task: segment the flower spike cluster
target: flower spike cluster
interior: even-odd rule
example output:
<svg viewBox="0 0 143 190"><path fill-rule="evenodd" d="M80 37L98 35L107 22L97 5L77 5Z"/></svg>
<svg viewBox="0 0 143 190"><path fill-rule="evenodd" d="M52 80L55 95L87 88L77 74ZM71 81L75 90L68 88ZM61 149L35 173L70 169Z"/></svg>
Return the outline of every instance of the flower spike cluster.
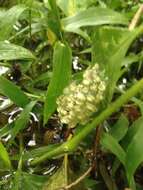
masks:
<svg viewBox="0 0 143 190"><path fill-rule="evenodd" d="M98 108L98 107L101 102L106 87L105 82L102 78L100 73L99 66L100 65L96 64L95 65L91 67L91 66L86 69L83 75L83 79L81 83L79 84L74 83L76 82L72 82L69 86L65 88L62 95L57 99L57 103L58 107L57 109L59 117L62 123L68 124L68 126L72 128L76 126L78 124L84 124L89 121L90 116L99 109Z"/></svg>

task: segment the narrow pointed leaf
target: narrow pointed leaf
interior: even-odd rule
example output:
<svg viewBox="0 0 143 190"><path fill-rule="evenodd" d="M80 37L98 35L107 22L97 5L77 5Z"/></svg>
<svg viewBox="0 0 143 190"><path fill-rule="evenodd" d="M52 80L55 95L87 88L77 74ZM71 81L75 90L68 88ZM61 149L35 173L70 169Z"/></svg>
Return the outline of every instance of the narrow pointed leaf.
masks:
<svg viewBox="0 0 143 190"><path fill-rule="evenodd" d="M129 180L131 180L137 168L141 163L143 160L143 136L142 138L143 132L143 125L142 120L140 120L141 124L140 122L138 129L134 135L131 142L130 143L127 149L126 154L126 169L128 173L129 177Z"/></svg>
<svg viewBox="0 0 143 190"><path fill-rule="evenodd" d="M69 83L71 76L71 62L72 64L71 57L71 52L70 48L66 45L60 42L57 42L54 48L53 63L53 72L52 77L50 83L48 87L46 99L44 107L44 123L46 123L51 115L55 110L57 105L56 106L56 101L57 97L61 94L65 86Z"/></svg>
<svg viewBox="0 0 143 190"><path fill-rule="evenodd" d="M129 123L127 118L123 115L121 115L121 116L117 122L116 122L114 126L113 125L110 131L111 136L113 137L118 141L120 141L126 134L128 130L128 127Z"/></svg>
<svg viewBox="0 0 143 190"><path fill-rule="evenodd" d="M23 47L13 44L9 43L6 43L2 41L0 43L0 60L10 60L25 59L35 59L34 55L28 50Z"/></svg>
<svg viewBox="0 0 143 190"><path fill-rule="evenodd" d="M94 26L108 24L121 24L125 25L129 22L128 21L124 16L119 13L112 10L106 8L94 7L95 8L90 8L86 10L80 12L73 16L68 17L63 19L62 22L63 28L67 31L68 31L80 28L80 27L89 26Z"/></svg>
<svg viewBox="0 0 143 190"><path fill-rule="evenodd" d="M21 107L24 107L27 103L28 105L29 101L28 97L24 94L20 88L13 83L11 82L7 79L1 76L0 77L0 93L6 96L12 100L15 104Z"/></svg>
<svg viewBox="0 0 143 190"><path fill-rule="evenodd" d="M11 169L12 168L10 160L8 153L6 149L0 141L0 162L3 163L4 167L5 165L5 169Z"/></svg>
<svg viewBox="0 0 143 190"><path fill-rule="evenodd" d="M20 131L24 129L29 121L30 117L30 113L36 102L35 101L31 101L24 109L21 113L19 117L15 122L15 124L13 128L12 128L10 132L11 136L11 141L13 140Z"/></svg>
<svg viewBox="0 0 143 190"><path fill-rule="evenodd" d="M110 135L105 133L104 134L101 139L101 143L103 147L109 150L115 155L116 155L116 156L124 166L125 164L125 160L126 154L125 152L120 145L117 140Z"/></svg>
<svg viewBox="0 0 143 190"><path fill-rule="evenodd" d="M106 72L106 73L108 77L107 97L107 103L111 101L117 81L118 81L121 74L122 63L130 46L135 39L142 33L143 28L142 26L138 28L130 32L130 31L124 35L121 39L120 43L119 44L112 52L111 58L110 56L107 63Z"/></svg>
<svg viewBox="0 0 143 190"><path fill-rule="evenodd" d="M18 5L14 6L8 10L3 12L0 16L0 40L6 40L10 37L11 33L14 29L13 26L20 17L23 12L27 9L25 6L21 5Z"/></svg>

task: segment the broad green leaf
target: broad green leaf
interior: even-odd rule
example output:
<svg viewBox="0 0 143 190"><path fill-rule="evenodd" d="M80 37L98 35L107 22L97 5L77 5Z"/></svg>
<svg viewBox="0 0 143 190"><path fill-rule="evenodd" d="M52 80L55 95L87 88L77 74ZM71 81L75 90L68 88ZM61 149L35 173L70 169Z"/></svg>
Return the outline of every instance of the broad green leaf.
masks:
<svg viewBox="0 0 143 190"><path fill-rule="evenodd" d="M30 113L36 102L35 101L31 101L28 105L26 105L24 109L21 113L17 120L16 119L14 127L11 129L10 133L11 135L11 139L10 140L12 141L20 131L24 129L29 121L30 117Z"/></svg>
<svg viewBox="0 0 143 190"><path fill-rule="evenodd" d="M118 45L120 41L122 36L126 34L128 32L127 29L124 29L120 27L109 27L105 26L107 27L101 27L96 29L92 37L92 42L93 40L92 47L92 62L94 63L98 62L96 63L100 64L100 65L104 70L108 65L108 61L113 54L113 53Z"/></svg>
<svg viewBox="0 0 143 190"><path fill-rule="evenodd" d="M119 79L119 78L121 75L121 71L122 63L124 59L127 52L127 51L132 43L136 38L138 36L142 33L143 28L142 26L138 28L133 30L134 31L130 31L127 33L123 35L125 36L122 37L120 42L116 48L112 51L112 56L109 57L107 64L106 70L106 74L108 77L108 82L106 95L107 99L107 103L109 103L111 101L114 91L116 84Z"/></svg>
<svg viewBox="0 0 143 190"><path fill-rule="evenodd" d="M22 5L17 5L15 6L14 6L8 10L3 12L0 16L0 40L7 40L11 34L11 33L14 29L13 27L16 22L20 17L20 16L26 9L26 7Z"/></svg>
<svg viewBox="0 0 143 190"><path fill-rule="evenodd" d="M13 44L4 42L5 41L0 41L0 60L10 60L25 59L35 59L34 55L28 50L23 47Z"/></svg>
<svg viewBox="0 0 143 190"><path fill-rule="evenodd" d="M29 99L28 98L22 91L23 90L19 90L21 89L13 83L11 82L7 79L2 76L0 76L0 93L6 96L10 99L17 105L21 107L23 107L27 104L29 103Z"/></svg>
<svg viewBox="0 0 143 190"><path fill-rule="evenodd" d="M61 33L61 23L60 18L59 14L60 15L57 5L56 0L48 0L49 4L51 8L50 15L51 13L51 16L48 20L48 24L49 28L48 29L49 33L47 34L52 34L52 40L53 42L57 40L55 39L58 38L60 39L62 34Z"/></svg>
<svg viewBox="0 0 143 190"><path fill-rule="evenodd" d="M77 29L84 26L94 26L108 24L121 24L126 25L128 22L126 18L122 15L119 13L112 10L106 8L94 7L95 8L90 8L86 10L80 12L73 16L62 19L62 25L64 30L69 31L71 30L72 31L75 29Z"/></svg>
<svg viewBox="0 0 143 190"><path fill-rule="evenodd" d="M0 161L5 167L5 169L11 169L12 168L10 159L7 151L3 144L0 142Z"/></svg>
<svg viewBox="0 0 143 190"><path fill-rule="evenodd" d="M101 139L101 145L105 148L111 151L120 161L123 165L125 165L125 161L126 155L125 151L124 151L116 139L111 136L110 134L104 133Z"/></svg>
<svg viewBox="0 0 143 190"><path fill-rule="evenodd" d="M114 127L113 125L110 131L109 130L110 135L118 141L119 141L124 137L128 130L128 127L129 123L127 118L123 115L121 115L121 116L117 122L117 123L114 124Z"/></svg>
<svg viewBox="0 0 143 190"><path fill-rule="evenodd" d="M128 146L126 153L126 172L127 170L129 180L131 180L137 168L141 163L143 160L143 136L142 138L143 132L143 123L141 119L139 125L141 126L137 128L139 129L134 134L134 135L129 145Z"/></svg>
<svg viewBox="0 0 143 190"><path fill-rule="evenodd" d="M66 85L68 85L69 82L71 77L71 62L72 64L71 57L71 52L70 48L66 45L60 42L57 42L55 45L54 49L53 62L53 72L52 77L50 83L48 87L47 94L44 106L44 124L46 123L51 115L55 110L57 106L56 104L56 100L57 98L62 92Z"/></svg>

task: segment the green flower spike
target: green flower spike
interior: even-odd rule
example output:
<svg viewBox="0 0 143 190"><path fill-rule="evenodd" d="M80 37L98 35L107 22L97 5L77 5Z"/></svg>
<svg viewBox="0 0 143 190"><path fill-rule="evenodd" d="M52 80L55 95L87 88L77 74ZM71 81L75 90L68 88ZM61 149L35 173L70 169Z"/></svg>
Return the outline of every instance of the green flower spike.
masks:
<svg viewBox="0 0 143 190"><path fill-rule="evenodd" d="M88 122L90 118L93 113L98 111L98 107L102 100L105 89L106 87L104 79L103 81L102 79L98 64L95 64L95 65L91 67L91 66L86 69L83 75L83 79L81 83L79 84L74 83L76 82L72 82L69 86L65 88L62 95L58 98L57 103L58 107L57 109L59 117L62 123L68 124L68 126L72 128L76 126L78 124L84 124Z"/></svg>

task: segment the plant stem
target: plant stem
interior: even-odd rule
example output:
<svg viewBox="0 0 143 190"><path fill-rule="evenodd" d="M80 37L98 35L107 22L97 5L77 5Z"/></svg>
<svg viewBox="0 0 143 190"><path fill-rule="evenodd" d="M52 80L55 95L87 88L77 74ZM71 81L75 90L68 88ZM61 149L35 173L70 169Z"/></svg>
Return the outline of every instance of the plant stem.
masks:
<svg viewBox="0 0 143 190"><path fill-rule="evenodd" d="M81 141L95 128L105 120L116 111L123 105L127 102L134 96L143 89L143 79L142 79L135 84L122 95L114 102L109 105L105 110L90 123L85 126L79 133L70 140L64 143L55 149L52 150L48 152L40 157L36 158L32 161L31 160L31 165L35 165L42 162L47 159L49 159L53 157L58 156L67 152L68 153L75 151Z"/></svg>
<svg viewBox="0 0 143 190"><path fill-rule="evenodd" d="M143 12L143 4L141 4L138 10L134 16L129 26L129 29L130 31L134 29L138 23L140 19Z"/></svg>

